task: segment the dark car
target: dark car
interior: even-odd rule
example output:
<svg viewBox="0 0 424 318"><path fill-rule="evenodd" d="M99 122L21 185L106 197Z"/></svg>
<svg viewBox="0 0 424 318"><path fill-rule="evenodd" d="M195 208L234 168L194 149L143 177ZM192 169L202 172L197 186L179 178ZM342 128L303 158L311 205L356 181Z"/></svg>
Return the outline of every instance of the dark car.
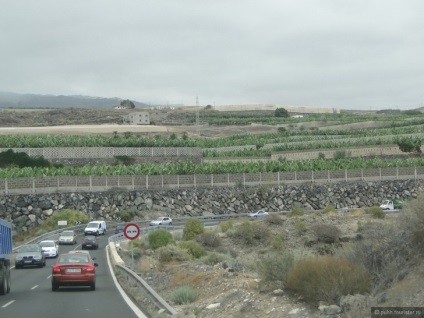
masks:
<svg viewBox="0 0 424 318"><path fill-rule="evenodd" d="M115 234L118 234L123 232L124 231L124 227L126 226L123 225L117 225L115 229Z"/></svg>
<svg viewBox="0 0 424 318"><path fill-rule="evenodd" d="M17 269L22 268L26 266L34 266L43 267L46 263L45 259L45 255L42 250L42 247L38 244L28 244L22 246L18 248L15 254L15 268Z"/></svg>
<svg viewBox="0 0 424 318"><path fill-rule="evenodd" d="M98 264L94 262L88 253L66 253L59 256L56 263L52 268L52 279L51 281L52 291L57 291L60 286L89 286L91 290L95 290L96 276L96 268Z"/></svg>
<svg viewBox="0 0 424 318"><path fill-rule="evenodd" d="M98 242L96 236L91 236L91 235L89 236L85 236L82 240L82 245L81 243L82 249L98 249Z"/></svg>

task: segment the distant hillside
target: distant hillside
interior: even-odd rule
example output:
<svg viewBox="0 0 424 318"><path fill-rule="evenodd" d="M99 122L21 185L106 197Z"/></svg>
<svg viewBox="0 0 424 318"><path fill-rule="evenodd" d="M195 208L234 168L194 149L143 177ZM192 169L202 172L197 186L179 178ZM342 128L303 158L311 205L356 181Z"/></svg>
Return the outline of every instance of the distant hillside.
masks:
<svg viewBox="0 0 424 318"><path fill-rule="evenodd" d="M71 108L69 107L77 108L109 108L120 105L122 98L109 98L95 97L76 95L69 96L61 95L49 95L27 94L20 94L5 92L0 92L0 108ZM136 101L132 101L137 108L147 108L148 104L141 103Z"/></svg>

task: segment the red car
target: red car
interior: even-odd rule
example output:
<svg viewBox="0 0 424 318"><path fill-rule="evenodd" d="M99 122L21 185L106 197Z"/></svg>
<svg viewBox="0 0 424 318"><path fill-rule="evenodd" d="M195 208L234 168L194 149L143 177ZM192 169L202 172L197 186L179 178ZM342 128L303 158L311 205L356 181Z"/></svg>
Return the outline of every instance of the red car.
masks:
<svg viewBox="0 0 424 318"><path fill-rule="evenodd" d="M98 264L93 262L93 260L88 253L73 253L75 254L66 253L59 256L56 263L52 269L52 291L57 291L60 286L89 286L91 290L95 290L96 274L96 268Z"/></svg>

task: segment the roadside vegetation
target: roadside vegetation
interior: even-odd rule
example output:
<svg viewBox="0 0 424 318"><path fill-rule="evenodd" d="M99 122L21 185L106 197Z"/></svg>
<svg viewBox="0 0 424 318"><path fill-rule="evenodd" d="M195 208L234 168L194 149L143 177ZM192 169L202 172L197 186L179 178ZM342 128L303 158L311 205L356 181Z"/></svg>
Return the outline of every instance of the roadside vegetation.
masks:
<svg viewBox="0 0 424 318"><path fill-rule="evenodd" d="M253 221L245 219L223 221L215 228L204 228L193 220L185 225L184 229L167 234L167 243L157 248L157 241L152 241L152 237L164 236L162 228L140 238L143 243L138 245L138 272L149 271L152 266L146 266L146 259L155 260L159 272L165 272L168 266L174 269L187 268L187 262L192 262L197 268L201 264L226 269L239 273L240 277L258 277L257 285L247 285L259 292L266 293L280 288L294 297L314 306L323 301L329 304L338 304L343 296L359 294L378 298L389 286L395 286L404 280L405 276L417 269L424 260L424 214L421 207L424 203L424 193L416 199L411 201L408 207L404 209L397 219L383 221L377 212L370 210L352 211L351 215L335 215L331 205L319 215L300 213L300 209L294 209L293 213L285 216L279 215L270 215L264 219ZM170 279L171 289L170 299L174 305L187 305L197 300L199 292L211 278L207 272L172 270ZM324 218L355 218L359 215L366 218L361 218L356 235L358 239L344 240L340 238L341 231L338 226L325 223ZM366 304L358 304L350 313L352 317L363 316L369 309ZM296 228L300 221L304 224L300 233ZM298 245L289 244L293 239L298 241Z"/></svg>

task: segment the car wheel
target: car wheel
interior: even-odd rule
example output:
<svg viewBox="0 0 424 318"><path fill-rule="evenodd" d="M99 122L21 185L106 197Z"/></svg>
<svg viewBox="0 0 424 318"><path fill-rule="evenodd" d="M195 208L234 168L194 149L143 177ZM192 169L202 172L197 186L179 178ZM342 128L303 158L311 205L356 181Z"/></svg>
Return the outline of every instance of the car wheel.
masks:
<svg viewBox="0 0 424 318"><path fill-rule="evenodd" d="M5 295L7 292L7 275L6 270L7 270L6 266L3 266L3 268L2 272L0 272L2 276L1 278L0 285L0 295Z"/></svg>
<svg viewBox="0 0 424 318"><path fill-rule="evenodd" d="M91 282L90 289L90 290L94 291L95 289L95 282L93 282L92 284Z"/></svg>
<svg viewBox="0 0 424 318"><path fill-rule="evenodd" d="M59 284L52 282L52 291L57 291L59 287Z"/></svg>

